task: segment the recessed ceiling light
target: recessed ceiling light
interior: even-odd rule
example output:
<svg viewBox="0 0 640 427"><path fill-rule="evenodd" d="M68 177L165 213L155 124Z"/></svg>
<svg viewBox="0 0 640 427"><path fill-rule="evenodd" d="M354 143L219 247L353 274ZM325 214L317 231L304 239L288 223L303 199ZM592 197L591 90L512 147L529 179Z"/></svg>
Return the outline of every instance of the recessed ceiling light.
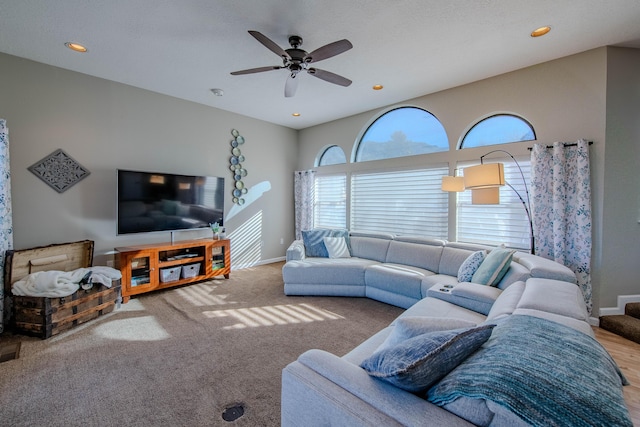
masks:
<svg viewBox="0 0 640 427"><path fill-rule="evenodd" d="M87 52L88 49L84 46L80 44L71 42L66 42L65 45L68 48L77 52L81 52L82 53Z"/></svg>
<svg viewBox="0 0 640 427"><path fill-rule="evenodd" d="M531 37L540 37L550 32L551 28L550 26L545 26L538 28L531 32Z"/></svg>
<svg viewBox="0 0 640 427"><path fill-rule="evenodd" d="M224 91L221 89L217 88L213 88L209 90L216 96L218 96L220 97L224 95Z"/></svg>
<svg viewBox="0 0 640 427"><path fill-rule="evenodd" d="M291 116L298 117L301 115L301 114L297 112L295 112L291 114L293 115Z"/></svg>
<svg viewBox="0 0 640 427"><path fill-rule="evenodd" d="M373 86L372 89L375 90L379 90L383 89L383 85L377 84Z"/></svg>

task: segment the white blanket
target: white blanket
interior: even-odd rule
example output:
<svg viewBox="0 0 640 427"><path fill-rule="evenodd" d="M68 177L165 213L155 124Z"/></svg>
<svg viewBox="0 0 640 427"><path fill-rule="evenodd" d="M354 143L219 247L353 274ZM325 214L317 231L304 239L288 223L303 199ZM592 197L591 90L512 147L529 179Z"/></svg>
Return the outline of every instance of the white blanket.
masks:
<svg viewBox="0 0 640 427"><path fill-rule="evenodd" d="M49 297L63 297L71 295L79 289L79 283L90 270L92 273L91 277L94 284L101 284L107 287L111 287L111 281L122 278L120 271L110 267L100 266L95 266L88 268L80 268L69 272L59 271L44 271L32 273L20 280L15 282L12 286L12 291L13 295L24 296Z"/></svg>

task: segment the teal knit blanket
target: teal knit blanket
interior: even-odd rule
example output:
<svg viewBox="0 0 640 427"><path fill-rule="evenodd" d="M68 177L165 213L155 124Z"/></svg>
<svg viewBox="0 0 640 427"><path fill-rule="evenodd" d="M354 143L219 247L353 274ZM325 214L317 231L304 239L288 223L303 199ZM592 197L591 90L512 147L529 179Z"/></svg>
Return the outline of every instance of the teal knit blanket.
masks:
<svg viewBox="0 0 640 427"><path fill-rule="evenodd" d="M629 384L615 362L604 348L592 337L560 324L531 316L513 315L500 322L494 329L491 337L483 346L427 392L428 400L440 406L448 404L460 397L489 400L509 410L533 426L632 426L622 391L622 386Z"/></svg>

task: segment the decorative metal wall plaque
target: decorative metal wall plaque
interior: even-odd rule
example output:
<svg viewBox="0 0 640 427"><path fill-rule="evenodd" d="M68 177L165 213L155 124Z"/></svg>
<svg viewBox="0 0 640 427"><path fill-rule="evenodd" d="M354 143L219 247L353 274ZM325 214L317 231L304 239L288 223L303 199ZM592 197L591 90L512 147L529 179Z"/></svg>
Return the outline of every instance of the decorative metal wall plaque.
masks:
<svg viewBox="0 0 640 427"><path fill-rule="evenodd" d="M28 168L31 172L60 194L80 181L88 176L90 172L61 149L60 148Z"/></svg>
<svg viewBox="0 0 640 427"><path fill-rule="evenodd" d="M243 167L242 162L244 162L245 158L242 154L239 146L244 144L245 140L243 136L236 129L232 129L231 133L234 138L230 143L232 155L229 160L230 162L230 170L232 171L235 183L232 190L233 202L235 204L242 205L246 202L243 196L247 194L248 190L243 183L242 179L247 176L247 170Z"/></svg>

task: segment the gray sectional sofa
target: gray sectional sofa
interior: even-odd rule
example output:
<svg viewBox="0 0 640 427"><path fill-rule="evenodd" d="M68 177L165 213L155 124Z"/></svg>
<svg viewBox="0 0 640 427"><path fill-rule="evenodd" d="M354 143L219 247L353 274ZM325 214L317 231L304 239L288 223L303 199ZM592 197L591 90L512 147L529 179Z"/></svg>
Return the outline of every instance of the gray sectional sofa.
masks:
<svg viewBox="0 0 640 427"><path fill-rule="evenodd" d="M286 262L283 268L284 291L286 295L314 295L366 297L401 307L407 308L439 289L436 285L458 285L458 275L461 264L474 252L479 250L490 251L492 247L450 242L441 240L409 236L398 236L382 233L364 233L350 232L349 237L350 257L341 258L307 257L303 240L296 240L287 249ZM532 278L546 278L576 283L575 274L568 268L545 258L521 252L516 252L506 273L495 287L490 288L467 285L467 288L475 288L486 294L485 299L495 300L500 292L512 283ZM450 299L462 300L465 295L455 298L465 286L457 287L450 292Z"/></svg>
<svg viewBox="0 0 640 427"><path fill-rule="evenodd" d="M345 239L349 246L348 254L338 258L308 257L304 241L296 241L288 248L283 273L286 295L318 295L367 297L408 309L396 320L342 357L320 350L308 350L282 371L282 426L383 426L391 425L422 426L627 425L632 426L621 390L626 380L611 357L593 337L582 293L575 283L575 276L568 268L543 258L519 252L513 253L502 277L491 286L457 280L462 268L474 253L492 248L405 236L353 232Z"/></svg>

